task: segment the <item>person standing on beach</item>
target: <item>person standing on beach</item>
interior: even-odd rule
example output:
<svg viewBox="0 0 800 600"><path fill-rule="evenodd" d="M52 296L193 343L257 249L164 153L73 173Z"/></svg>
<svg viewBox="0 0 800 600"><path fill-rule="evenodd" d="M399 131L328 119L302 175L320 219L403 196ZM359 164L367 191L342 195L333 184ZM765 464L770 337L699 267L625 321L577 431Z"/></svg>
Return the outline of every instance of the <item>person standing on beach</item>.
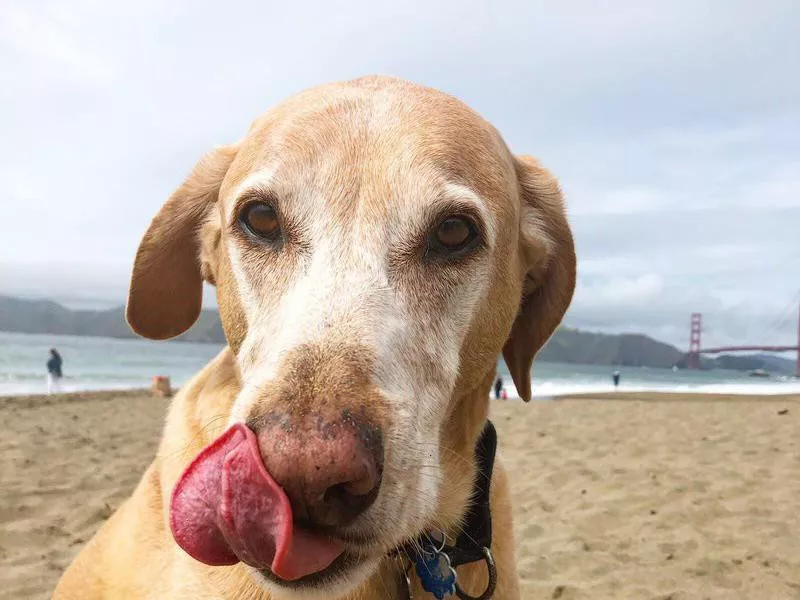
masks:
<svg viewBox="0 0 800 600"><path fill-rule="evenodd" d="M501 397L501 393L503 388L503 381L501 377L498 377L496 381L494 386L495 398L498 399Z"/></svg>
<svg viewBox="0 0 800 600"><path fill-rule="evenodd" d="M615 389L617 388L620 382L621 375L619 370L615 370L613 373L612 377Z"/></svg>
<svg viewBox="0 0 800 600"><path fill-rule="evenodd" d="M63 360L61 356L55 348L50 348L50 357L46 364L48 374L47 375L47 391L48 395L52 393L60 390L60 381L63 375L62 370Z"/></svg>

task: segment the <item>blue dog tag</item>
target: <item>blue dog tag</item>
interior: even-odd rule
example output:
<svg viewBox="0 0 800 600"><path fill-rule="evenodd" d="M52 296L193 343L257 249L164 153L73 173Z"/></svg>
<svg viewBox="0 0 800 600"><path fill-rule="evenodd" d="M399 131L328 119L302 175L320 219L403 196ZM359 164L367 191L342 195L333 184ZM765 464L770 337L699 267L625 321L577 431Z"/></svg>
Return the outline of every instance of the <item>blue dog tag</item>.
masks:
<svg viewBox="0 0 800 600"><path fill-rule="evenodd" d="M415 562L415 569L424 590L432 594L439 600L443 600L445 596L455 594L456 573L452 566L448 555L439 551L420 553Z"/></svg>

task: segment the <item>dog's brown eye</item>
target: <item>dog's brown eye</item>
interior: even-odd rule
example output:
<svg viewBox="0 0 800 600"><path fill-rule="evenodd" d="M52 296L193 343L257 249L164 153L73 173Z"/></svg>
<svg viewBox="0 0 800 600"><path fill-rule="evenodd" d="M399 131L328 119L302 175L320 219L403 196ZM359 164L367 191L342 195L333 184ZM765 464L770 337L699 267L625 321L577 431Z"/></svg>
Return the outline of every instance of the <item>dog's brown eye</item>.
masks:
<svg viewBox="0 0 800 600"><path fill-rule="evenodd" d="M277 213L273 207L268 204L261 202L254 202L245 206L240 215L240 220L249 232L259 237L272 240L275 239L280 232L280 223Z"/></svg>
<svg viewBox="0 0 800 600"><path fill-rule="evenodd" d="M465 219L458 217L450 217L441 222L436 231L436 237L438 242L447 249L457 249L464 245L470 238L472 231L471 225Z"/></svg>
<svg viewBox="0 0 800 600"><path fill-rule="evenodd" d="M479 247L481 240L478 228L473 220L466 216L452 215L444 218L428 233L425 256L432 260L456 258L464 255Z"/></svg>

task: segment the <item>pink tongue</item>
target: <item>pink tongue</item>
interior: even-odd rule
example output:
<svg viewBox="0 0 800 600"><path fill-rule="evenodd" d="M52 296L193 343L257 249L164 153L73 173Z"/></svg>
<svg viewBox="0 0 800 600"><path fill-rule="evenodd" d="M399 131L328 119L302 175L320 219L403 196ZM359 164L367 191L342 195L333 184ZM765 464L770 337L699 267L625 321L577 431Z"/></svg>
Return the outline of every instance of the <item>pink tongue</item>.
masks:
<svg viewBox="0 0 800 600"><path fill-rule="evenodd" d="M294 580L325 569L344 551L340 541L293 527L292 510L287 496L266 470L261 458L256 437L252 431L242 424L236 424L200 453L184 472L173 491L170 509L170 524L173 535L179 546L196 560L211 565L231 565L240 561L261 570L268 569L283 580Z"/></svg>

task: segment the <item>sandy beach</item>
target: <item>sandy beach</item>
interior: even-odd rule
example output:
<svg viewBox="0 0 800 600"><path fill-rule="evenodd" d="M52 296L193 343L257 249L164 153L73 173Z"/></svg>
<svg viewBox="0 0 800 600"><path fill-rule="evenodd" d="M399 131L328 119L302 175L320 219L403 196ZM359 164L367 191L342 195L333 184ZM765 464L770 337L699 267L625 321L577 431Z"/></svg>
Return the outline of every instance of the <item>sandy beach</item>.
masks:
<svg viewBox="0 0 800 600"><path fill-rule="evenodd" d="M503 457L512 475L518 552L524 599L800 599L800 397L768 397L622 393L614 396L573 398L529 404L502 401L492 405ZM5 425L0 447L0 598L48 598L61 572L98 527L128 495L155 452L167 403L142 392L111 392L0 399L0 418Z"/></svg>

